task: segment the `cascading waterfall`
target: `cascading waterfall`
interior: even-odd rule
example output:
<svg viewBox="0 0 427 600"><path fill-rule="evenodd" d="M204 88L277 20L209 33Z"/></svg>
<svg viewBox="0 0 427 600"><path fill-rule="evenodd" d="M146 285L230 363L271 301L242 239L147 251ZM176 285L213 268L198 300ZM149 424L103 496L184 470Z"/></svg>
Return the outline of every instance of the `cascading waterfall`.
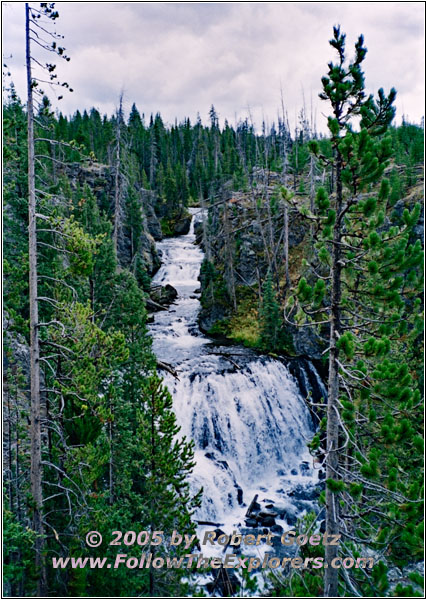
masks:
<svg viewBox="0 0 427 600"><path fill-rule="evenodd" d="M194 226L198 211L193 208L193 218L189 234L178 238L170 238L159 243L163 264L152 282L159 284L171 284L178 292L178 298L168 311L156 313L151 329L154 351L160 360L172 364L178 373L179 380L168 374L165 381L174 398L174 408L182 433L195 441L197 463L191 480L193 489L204 488L203 503L197 515L199 519L233 525L241 524L245 510L255 494L261 494L271 502L279 502L293 510L289 493L297 487L313 485L318 479L318 474L313 470L307 444L314 432L312 417L304 401L296 381L284 363L239 347L221 348L200 332L197 323L197 317L200 307L197 291L200 285L198 278L203 252L195 243Z"/></svg>

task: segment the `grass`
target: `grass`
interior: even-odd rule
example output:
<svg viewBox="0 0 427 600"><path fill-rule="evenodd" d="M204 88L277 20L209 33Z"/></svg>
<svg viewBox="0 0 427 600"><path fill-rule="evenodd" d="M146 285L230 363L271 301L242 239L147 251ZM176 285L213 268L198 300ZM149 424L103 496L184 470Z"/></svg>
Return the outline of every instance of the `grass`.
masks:
<svg viewBox="0 0 427 600"><path fill-rule="evenodd" d="M229 339L250 348L260 348L260 324L257 304L257 300L252 295L241 298L236 312L232 316L217 322L213 325L209 332L212 335L223 335Z"/></svg>
<svg viewBox="0 0 427 600"><path fill-rule="evenodd" d="M230 318L228 325L228 337L229 337L238 343L248 347L255 348L259 347L260 341L260 331L258 310L253 307L251 308L247 307L246 302L238 306L237 313Z"/></svg>

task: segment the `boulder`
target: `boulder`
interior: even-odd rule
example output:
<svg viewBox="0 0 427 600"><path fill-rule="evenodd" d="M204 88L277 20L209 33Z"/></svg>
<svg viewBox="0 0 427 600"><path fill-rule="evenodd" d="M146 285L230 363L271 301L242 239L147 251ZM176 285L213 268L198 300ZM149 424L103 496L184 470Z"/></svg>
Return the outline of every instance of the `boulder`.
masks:
<svg viewBox="0 0 427 600"><path fill-rule="evenodd" d="M283 527L277 524L276 524L271 527L271 532L281 536L284 530L283 531Z"/></svg>
<svg viewBox="0 0 427 600"><path fill-rule="evenodd" d="M303 460L300 466L300 471L302 475L307 475L310 469L310 466L308 462Z"/></svg>
<svg viewBox="0 0 427 600"><path fill-rule="evenodd" d="M258 514L258 515L260 518L264 518L273 517L274 518L278 516L278 513L273 511L261 510Z"/></svg>
<svg viewBox="0 0 427 600"><path fill-rule="evenodd" d="M272 527L275 525L276 525L275 519L273 516L269 516L261 517L261 512L258 516L259 520L261 526L266 527Z"/></svg>
<svg viewBox="0 0 427 600"><path fill-rule="evenodd" d="M317 500L323 487L322 484L318 484L314 485L308 486L307 487L300 485L296 486L296 488L292 490L288 493L288 496L296 500L312 501Z"/></svg>
<svg viewBox="0 0 427 600"><path fill-rule="evenodd" d="M289 511L286 511L283 516L284 520L286 520L287 524L291 527L295 526L297 523L298 520L297 515Z"/></svg>
<svg viewBox="0 0 427 600"><path fill-rule="evenodd" d="M150 298L155 302L164 307L169 305L177 298L178 294L177 290L169 284L164 285L166 286L155 285L150 288Z"/></svg>
<svg viewBox="0 0 427 600"><path fill-rule="evenodd" d="M257 528L257 520L254 518L248 518L244 520L247 527Z"/></svg>
<svg viewBox="0 0 427 600"><path fill-rule="evenodd" d="M315 511L316 513L316 506L314 501L297 500L293 502L293 508L295 509L296 513L300 515L303 511L306 511L307 513Z"/></svg>
<svg viewBox="0 0 427 600"><path fill-rule="evenodd" d="M189 233L192 218L190 214L186 214L182 216L175 222L175 223L173 228L174 234L178 236L181 235L185 235Z"/></svg>

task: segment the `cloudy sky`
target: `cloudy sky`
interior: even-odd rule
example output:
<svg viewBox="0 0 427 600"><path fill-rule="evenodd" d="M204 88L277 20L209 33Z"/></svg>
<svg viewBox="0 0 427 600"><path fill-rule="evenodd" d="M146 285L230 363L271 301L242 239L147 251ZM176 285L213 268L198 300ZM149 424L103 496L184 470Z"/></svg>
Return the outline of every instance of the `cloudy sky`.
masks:
<svg viewBox="0 0 427 600"><path fill-rule="evenodd" d="M190 3L158 2L150 3L56 2L60 17L56 23L56 30L65 36L64 45L72 59L68 64L63 60L58 68L59 77L69 82L75 90L58 103L50 92L52 104L67 114L95 106L103 113L111 114L117 104L120 91L124 90L125 106L128 110L134 101L145 116L159 111L169 124L188 116L194 120L198 112L206 121L210 105L214 104L222 122L226 118L232 123L250 113L257 125L264 118L270 122L276 118L282 88L291 125L305 100L308 111L312 102L319 131L324 129L326 107L318 98L321 77L327 71L327 62L335 57L329 43L333 25L339 23L347 36L349 53L353 54L353 45L358 35L363 32L368 50L365 66L367 90L374 92L381 86L387 91L393 86L398 90L397 109L399 122L403 113L413 122L419 122L424 112L424 2L311 2ZM7 64L20 96L25 98L24 47L24 2L3 2L3 59ZM52 60L50 55L34 47L35 55L42 60Z"/></svg>

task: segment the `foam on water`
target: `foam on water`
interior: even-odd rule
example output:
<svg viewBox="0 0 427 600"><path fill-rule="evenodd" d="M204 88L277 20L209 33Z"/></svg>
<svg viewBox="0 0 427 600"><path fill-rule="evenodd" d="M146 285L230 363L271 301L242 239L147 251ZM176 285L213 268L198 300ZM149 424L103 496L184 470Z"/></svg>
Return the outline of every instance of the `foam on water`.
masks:
<svg viewBox="0 0 427 600"><path fill-rule="evenodd" d="M163 265L154 278L154 283L174 285L178 292L178 298L168 311L156 313L151 329L154 350L160 360L173 364L179 375L179 380L167 374L165 381L174 398L174 408L182 434L194 440L196 465L190 482L194 490L204 487L203 504L196 515L200 519L236 525L245 513L243 506L249 504L256 492L274 501L286 501L286 492L299 483L317 482L317 474L312 470L307 445L313 434L312 419L295 380L281 361L266 357L251 357L237 365L212 351L211 341L200 332L197 325L197 316L201 306L194 292L201 286L197 278L204 253L195 245L194 218L188 235L161 241L158 246L162 253ZM304 472L299 467L306 460ZM233 348L228 348L229 354L233 356Z"/></svg>

